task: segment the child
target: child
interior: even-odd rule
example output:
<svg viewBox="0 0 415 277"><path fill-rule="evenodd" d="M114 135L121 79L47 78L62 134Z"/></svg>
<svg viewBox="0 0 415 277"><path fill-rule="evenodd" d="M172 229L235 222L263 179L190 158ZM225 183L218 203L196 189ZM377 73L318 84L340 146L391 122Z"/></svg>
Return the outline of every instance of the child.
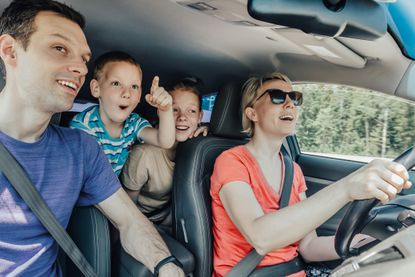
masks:
<svg viewBox="0 0 415 277"><path fill-rule="evenodd" d="M70 128L79 128L94 136L103 149L115 173L119 175L124 164L128 157L130 148L136 141L143 142L164 148L169 148L175 143L175 127L172 109L172 98L169 93L159 86L159 79L157 75L153 80L150 93L145 96L146 101L152 106L158 109L159 123L159 129L153 128L148 121L133 112L140 101L141 93L142 72L138 63L128 54L118 51L104 53L96 60L93 78L90 83L91 94L99 100L99 105L95 105L76 115L70 123Z"/></svg>

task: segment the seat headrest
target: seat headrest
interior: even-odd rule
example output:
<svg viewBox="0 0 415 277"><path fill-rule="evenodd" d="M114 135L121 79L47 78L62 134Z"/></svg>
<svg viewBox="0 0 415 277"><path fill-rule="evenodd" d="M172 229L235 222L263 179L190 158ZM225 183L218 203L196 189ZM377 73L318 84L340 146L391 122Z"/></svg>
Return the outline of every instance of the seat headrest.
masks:
<svg viewBox="0 0 415 277"><path fill-rule="evenodd" d="M210 130L213 135L230 138L234 138L243 139L248 137L246 134L242 133L242 123L241 108L240 108L242 96L242 88L243 82L234 81L227 84L221 89L217 95L213 109L210 124Z"/></svg>

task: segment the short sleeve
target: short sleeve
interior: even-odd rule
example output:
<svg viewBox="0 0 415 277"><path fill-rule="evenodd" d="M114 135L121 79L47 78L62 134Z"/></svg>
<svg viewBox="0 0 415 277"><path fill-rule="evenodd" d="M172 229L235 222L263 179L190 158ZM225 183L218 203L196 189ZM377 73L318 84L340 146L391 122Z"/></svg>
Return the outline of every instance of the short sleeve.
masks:
<svg viewBox="0 0 415 277"><path fill-rule="evenodd" d="M216 159L214 167L214 171L211 178L211 189L212 193L218 194L219 192L225 184L236 181L241 181L250 184L250 178L248 170L244 164L240 157L231 152L227 151L223 153Z"/></svg>
<svg viewBox="0 0 415 277"><path fill-rule="evenodd" d="M307 189L307 188L304 176L300 166L296 163L294 161L294 178L296 179L297 189L298 194L299 194L306 191Z"/></svg>
<svg viewBox="0 0 415 277"><path fill-rule="evenodd" d="M76 114L70 122L69 125L70 128L75 129L79 129L95 137L96 137L96 134L93 129L92 129L87 125L83 119L85 114L85 112L81 112L81 113Z"/></svg>
<svg viewBox="0 0 415 277"><path fill-rule="evenodd" d="M148 166L148 154L145 150L145 148L140 145L137 145L133 147L128 159L124 166L123 171L121 175L121 179L124 186L130 190L139 191L149 179Z"/></svg>
<svg viewBox="0 0 415 277"><path fill-rule="evenodd" d="M135 129L136 139L141 143L145 142L141 139L140 134L140 133L144 128L148 127L152 127L148 120L145 119L141 117L137 114L132 114L134 115L131 119L135 127L134 127Z"/></svg>
<svg viewBox="0 0 415 277"><path fill-rule="evenodd" d="M106 199L118 190L121 186L121 185L109 162L98 143L90 136L82 132L82 150L84 153L84 174L83 185L79 199L77 204L81 206L95 205Z"/></svg>

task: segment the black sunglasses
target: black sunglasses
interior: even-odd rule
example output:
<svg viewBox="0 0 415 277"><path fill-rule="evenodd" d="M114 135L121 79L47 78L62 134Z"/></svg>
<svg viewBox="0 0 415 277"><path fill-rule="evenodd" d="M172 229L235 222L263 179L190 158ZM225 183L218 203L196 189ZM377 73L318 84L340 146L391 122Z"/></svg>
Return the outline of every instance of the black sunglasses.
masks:
<svg viewBox="0 0 415 277"><path fill-rule="evenodd" d="M303 100L302 93L297 91L294 91L286 92L282 90L278 89L268 89L257 98L254 102L255 103L263 96L268 93L270 96L271 100L273 104L280 104L285 103L286 99L287 94L295 106L299 106L302 104Z"/></svg>

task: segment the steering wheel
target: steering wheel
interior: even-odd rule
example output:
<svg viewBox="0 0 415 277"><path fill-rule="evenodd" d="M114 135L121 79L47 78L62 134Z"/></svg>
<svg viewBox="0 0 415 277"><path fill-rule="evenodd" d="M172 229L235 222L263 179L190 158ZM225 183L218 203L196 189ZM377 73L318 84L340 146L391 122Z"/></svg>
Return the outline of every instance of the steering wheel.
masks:
<svg viewBox="0 0 415 277"><path fill-rule="evenodd" d="M353 201L348 209L339 225L335 235L335 249L339 256L343 259L345 259L350 256L350 245L352 240L354 236L362 230L366 222L367 215L371 209L379 203L379 200L375 199L367 199L365 200L357 200ZM401 164L408 170L415 166L415 146L407 150L397 157L394 161Z"/></svg>

